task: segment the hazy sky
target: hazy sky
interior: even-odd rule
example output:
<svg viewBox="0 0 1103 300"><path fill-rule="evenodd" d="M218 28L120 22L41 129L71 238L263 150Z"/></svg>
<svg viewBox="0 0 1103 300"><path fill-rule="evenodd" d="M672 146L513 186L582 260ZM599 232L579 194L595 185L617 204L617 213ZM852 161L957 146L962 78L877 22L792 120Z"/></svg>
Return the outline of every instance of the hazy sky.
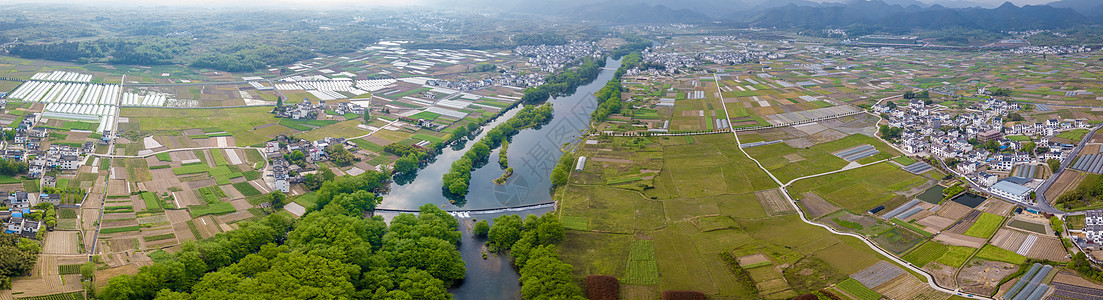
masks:
<svg viewBox="0 0 1103 300"><path fill-rule="evenodd" d="M0 4L37 3L64 3L87 4L91 5L102 4L129 6L159 6L163 5L174 6L232 6L275 7L297 6L316 7L381 6L397 6L413 4L420 4L431 2L430 0L136 0L11 0L0 0ZM1034 5L1048 3L1056 0L966 0L968 1L991 6L997 6L1008 1L1020 6L1025 5ZM818 2L842 2L848 0L810 0ZM926 3L932 3L940 1L954 1L952 0L917 0ZM539 0L543 1L555 1L553 0Z"/></svg>

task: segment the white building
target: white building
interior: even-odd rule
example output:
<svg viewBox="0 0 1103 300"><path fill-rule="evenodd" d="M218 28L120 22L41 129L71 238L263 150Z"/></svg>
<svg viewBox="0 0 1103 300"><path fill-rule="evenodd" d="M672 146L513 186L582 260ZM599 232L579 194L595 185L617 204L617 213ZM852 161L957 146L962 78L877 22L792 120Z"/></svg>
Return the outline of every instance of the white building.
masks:
<svg viewBox="0 0 1103 300"><path fill-rule="evenodd" d="M1021 185L1005 180L1004 181L1000 181L991 186L990 192L1001 197L1012 200L1025 203L1029 197L1031 189Z"/></svg>

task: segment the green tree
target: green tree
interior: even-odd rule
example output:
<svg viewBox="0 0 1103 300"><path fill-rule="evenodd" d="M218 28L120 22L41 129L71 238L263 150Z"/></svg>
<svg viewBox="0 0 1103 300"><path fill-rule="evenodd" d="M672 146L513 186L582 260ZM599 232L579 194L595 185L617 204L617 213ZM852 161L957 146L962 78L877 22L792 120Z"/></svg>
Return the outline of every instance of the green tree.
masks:
<svg viewBox="0 0 1103 300"><path fill-rule="evenodd" d="M401 157L395 162L394 169L394 173L407 173L412 172L417 170L418 168L419 161L415 154L408 154L408 155Z"/></svg>
<svg viewBox="0 0 1103 300"><path fill-rule="evenodd" d="M282 209L286 203L286 196L283 192L279 191L274 191L269 194L269 200L273 208L277 210Z"/></svg>
<svg viewBox="0 0 1103 300"><path fill-rule="evenodd" d="M476 237L483 238L487 238L489 233L490 227L486 220L480 220L474 225L473 232Z"/></svg>
<svg viewBox="0 0 1103 300"><path fill-rule="evenodd" d="M1050 159L1046 160L1046 162L1049 167L1050 167L1052 172L1056 173L1060 167L1061 164L1059 160L1055 159Z"/></svg>
<svg viewBox="0 0 1103 300"><path fill-rule="evenodd" d="M1031 141L1026 143L1022 146L1022 151L1029 154L1033 155L1035 148L1037 147L1036 143L1035 143Z"/></svg>
<svg viewBox="0 0 1103 300"><path fill-rule="evenodd" d="M551 179L554 185L559 186L566 184L568 178L569 172L564 168L556 167L551 174Z"/></svg>
<svg viewBox="0 0 1103 300"><path fill-rule="evenodd" d="M521 238L522 220L518 215L503 215L494 219L494 225L489 229L488 236L489 242L500 249L510 249L516 241Z"/></svg>

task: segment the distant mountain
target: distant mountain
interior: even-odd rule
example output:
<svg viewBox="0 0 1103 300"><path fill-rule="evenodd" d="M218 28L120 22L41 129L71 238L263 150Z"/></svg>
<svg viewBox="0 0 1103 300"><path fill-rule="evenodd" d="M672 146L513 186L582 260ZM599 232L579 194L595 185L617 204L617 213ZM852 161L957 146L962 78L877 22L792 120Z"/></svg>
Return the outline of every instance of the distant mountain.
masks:
<svg viewBox="0 0 1103 300"><path fill-rule="evenodd" d="M653 24L670 23L702 23L710 21L709 17L688 8L673 9L662 4L652 5L644 3L632 3L628 1L611 1L559 9L559 14L618 24L633 23Z"/></svg>
<svg viewBox="0 0 1103 300"><path fill-rule="evenodd" d="M1097 16L1095 17L1103 16L1103 3L1098 0L1061 0L1046 4L1049 6L1060 8L1071 8L1086 16Z"/></svg>
<svg viewBox="0 0 1103 300"><path fill-rule="evenodd" d="M790 5L766 10L751 19L751 24L766 27L842 27L861 24L904 29L918 28L937 29L956 27L997 31L1045 28L1065 28L1082 24L1093 24L1099 21L1087 17L1070 8L1057 8L1043 5L1018 7L1008 2L994 9L974 8L948 8L937 4L923 9L915 6L905 7L889 4L881 0L853 1L835 6L813 7Z"/></svg>
<svg viewBox="0 0 1103 300"><path fill-rule="evenodd" d="M985 8L994 8L995 6L969 1L961 0L923 0L930 5L939 5L943 7L950 8L972 8L976 7Z"/></svg>
<svg viewBox="0 0 1103 300"><path fill-rule="evenodd" d="M983 29L992 31L1064 28L1085 24L1103 24L1103 4L1098 0L1062 0L1046 5L1029 5L1020 7L1008 2L996 7L984 5L966 0L828 0L833 2L797 0L539 0L426 0L451 7L462 7L475 10L488 9L584 19L615 24L627 24L702 23L714 21L745 23L763 27L800 27L804 28L843 27L854 25L868 25L890 32L896 31L907 32L914 28L939 29L957 27L969 29Z"/></svg>

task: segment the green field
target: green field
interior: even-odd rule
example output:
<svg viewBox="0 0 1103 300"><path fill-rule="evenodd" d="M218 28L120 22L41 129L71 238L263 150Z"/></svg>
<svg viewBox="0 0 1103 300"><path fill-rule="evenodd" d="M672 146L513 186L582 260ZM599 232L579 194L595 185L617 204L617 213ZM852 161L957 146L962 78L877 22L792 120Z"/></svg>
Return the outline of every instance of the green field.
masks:
<svg viewBox="0 0 1103 300"><path fill-rule="evenodd" d="M163 240L175 238L175 234L173 233L165 233L167 234L162 234L150 236L144 236L143 239L147 242L149 242Z"/></svg>
<svg viewBox="0 0 1103 300"><path fill-rule="evenodd" d="M1027 258L1020 254L991 245L986 245L976 254L976 258L994 261L1006 262L1018 265L1024 263Z"/></svg>
<svg viewBox="0 0 1103 300"><path fill-rule="evenodd" d="M785 143L779 143L768 145L746 148L747 153L758 160L769 170L783 182L787 182L795 178L837 170L850 163L830 153L865 144L872 145L881 152L873 156L861 159L859 163L866 163L891 158L900 154L886 144L874 138L860 134L854 134L841 139L815 145L802 149L794 148ZM795 161L790 160L791 156L799 159Z"/></svg>
<svg viewBox="0 0 1103 300"><path fill-rule="evenodd" d="M908 253L901 258L920 267L926 266L930 262L935 260L943 256L947 252L948 248L947 246L931 241L926 243Z"/></svg>
<svg viewBox="0 0 1103 300"><path fill-rule="evenodd" d="M560 219L563 224L564 228L572 230L589 230L589 219L583 217L569 216L564 216Z"/></svg>
<svg viewBox="0 0 1103 300"><path fill-rule="evenodd" d="M164 202L156 194L149 192L142 192L141 196L146 206L146 211L153 212L158 212L163 211Z"/></svg>
<svg viewBox="0 0 1103 300"><path fill-rule="evenodd" d="M270 137L253 132L255 127L262 125L280 122L269 112L271 107L245 107L243 108L204 109L173 109L151 108L122 108L120 116L130 118L131 122L140 124L137 129L149 132L164 132L175 133L190 129L217 127L232 135L237 146L245 146L257 144L269 139Z"/></svg>
<svg viewBox="0 0 1103 300"><path fill-rule="evenodd" d="M629 253L628 264L626 274L624 281L629 284L644 285L654 285L659 283L659 279L658 268L655 255L655 250L651 240L639 240L632 243Z"/></svg>
<svg viewBox="0 0 1103 300"><path fill-rule="evenodd" d="M1074 130L1063 132L1056 135L1056 137L1063 138L1075 141L1080 142L1083 138L1090 130L1084 129L1074 129Z"/></svg>
<svg viewBox="0 0 1103 300"><path fill-rule="evenodd" d="M904 166L906 166L915 163L915 160L911 159L910 157L904 156L900 156L893 159L896 162Z"/></svg>
<svg viewBox="0 0 1103 300"><path fill-rule="evenodd" d="M923 183L925 179L905 171L889 163L881 163L836 173L805 179L794 182L789 190L793 194L802 194L806 192L812 192L835 204L853 211L867 211L898 196L892 192L905 190Z"/></svg>
<svg viewBox="0 0 1103 300"><path fill-rule="evenodd" d="M240 183L234 183L233 186L246 197L250 196L259 195L262 193L246 181Z"/></svg>
<svg viewBox="0 0 1103 300"><path fill-rule="evenodd" d="M878 293L866 287L856 280L852 279L847 279L836 286L844 292L860 300L879 300L882 296Z"/></svg>
<svg viewBox="0 0 1103 300"><path fill-rule="evenodd" d="M232 204L228 202L219 202L215 203L206 205L197 205L189 206L188 208L190 215L194 218L206 215L218 215L232 213L236 211Z"/></svg>
<svg viewBox="0 0 1103 300"><path fill-rule="evenodd" d="M141 227L137 226L128 226L130 227L109 228L105 228L100 230L100 234L105 234L116 233L134 231L139 231Z"/></svg>
<svg viewBox="0 0 1103 300"><path fill-rule="evenodd" d="M572 172L570 183L556 190L555 197L560 203L559 213L567 229L567 238L559 248L563 260L573 266L576 280L594 274L615 276L623 282L648 282L650 265L639 250L640 240L648 240L653 248L658 277L656 286L640 283L649 289L637 296L627 298L656 298L661 290L689 290L700 291L711 297L724 299L789 298L825 288L846 278L846 274L854 273L885 259L856 238L833 235L824 229L801 222L797 214L767 215L754 193L778 187L749 158L742 154L731 135L700 135L691 137L649 137L646 142L636 142L630 137L609 139L606 144L619 150L610 152L588 147L575 155L593 156L598 154L630 160L630 164L591 164L583 171ZM754 283L738 280L722 257L725 253L736 257L765 254L774 265L789 268L760 267L747 270ZM611 179L624 178L644 170L659 170L654 179L634 182L654 186L642 191L604 185ZM814 280L801 273L807 268L818 275Z"/></svg>
<svg viewBox="0 0 1103 300"><path fill-rule="evenodd" d="M988 238L998 230L1003 221L1003 217L989 213L983 213L976 221L964 234L970 236L984 238Z"/></svg>
<svg viewBox="0 0 1103 300"><path fill-rule="evenodd" d="M933 261L941 264L956 268L961 267L976 250L975 248L956 246L947 246L947 251L940 257Z"/></svg>
<svg viewBox="0 0 1103 300"><path fill-rule="evenodd" d="M308 193L295 197L292 201L303 206L308 210L315 208L317 204L316 203L317 195L313 192L308 192Z"/></svg>

